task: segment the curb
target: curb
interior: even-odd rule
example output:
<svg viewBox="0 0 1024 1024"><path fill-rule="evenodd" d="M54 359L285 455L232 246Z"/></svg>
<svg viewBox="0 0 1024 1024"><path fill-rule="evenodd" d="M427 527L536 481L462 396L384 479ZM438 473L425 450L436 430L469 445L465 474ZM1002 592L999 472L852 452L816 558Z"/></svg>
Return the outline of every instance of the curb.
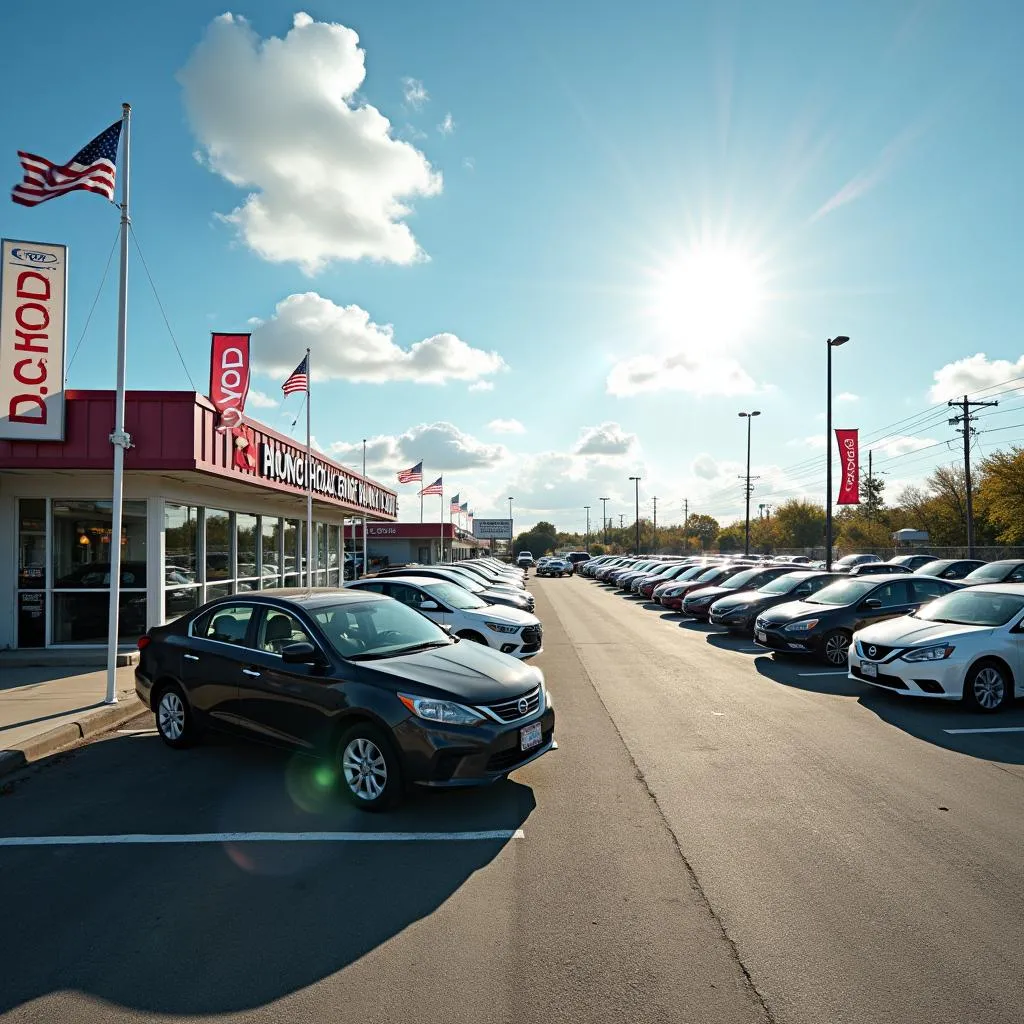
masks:
<svg viewBox="0 0 1024 1024"><path fill-rule="evenodd" d="M95 711L76 720L67 722L48 731L30 738L17 747L0 752L0 777L18 771L47 756L72 748L97 735L117 727L147 712L146 707L132 693L123 695L117 705Z"/></svg>

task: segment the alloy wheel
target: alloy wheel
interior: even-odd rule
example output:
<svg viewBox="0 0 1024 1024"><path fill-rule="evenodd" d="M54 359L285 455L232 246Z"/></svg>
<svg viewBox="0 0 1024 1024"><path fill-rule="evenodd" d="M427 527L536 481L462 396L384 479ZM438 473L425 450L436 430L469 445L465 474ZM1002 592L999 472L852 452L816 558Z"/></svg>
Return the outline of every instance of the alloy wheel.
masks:
<svg viewBox="0 0 1024 1024"><path fill-rule="evenodd" d="M833 666L843 666L847 661L850 642L850 638L842 633L836 632L828 636L825 641L824 650L826 660Z"/></svg>
<svg viewBox="0 0 1024 1024"><path fill-rule="evenodd" d="M162 735L173 741L179 740L182 736L185 726L185 709L180 697L174 690L169 690L162 695L158 707L158 727Z"/></svg>
<svg viewBox="0 0 1024 1024"><path fill-rule="evenodd" d="M386 787L388 778L387 765L383 754L373 741L364 737L356 737L351 740L343 752L342 765L346 783L351 791L361 800L370 801L379 799Z"/></svg>
<svg viewBox="0 0 1024 1024"><path fill-rule="evenodd" d="M972 685L973 695L976 702L981 708L991 711L997 709L1005 699L1006 691L1006 683L1000 670L991 664L983 667L975 674Z"/></svg>

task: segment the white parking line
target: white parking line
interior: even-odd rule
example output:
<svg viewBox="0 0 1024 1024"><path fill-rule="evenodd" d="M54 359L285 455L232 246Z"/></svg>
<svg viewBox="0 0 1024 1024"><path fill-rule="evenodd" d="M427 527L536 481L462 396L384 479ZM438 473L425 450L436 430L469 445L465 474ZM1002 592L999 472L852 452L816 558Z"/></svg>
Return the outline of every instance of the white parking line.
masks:
<svg viewBox="0 0 1024 1024"><path fill-rule="evenodd" d="M158 735L157 729L153 728L151 729L125 729L117 730L117 735L127 735L131 736L140 735Z"/></svg>
<svg viewBox="0 0 1024 1024"><path fill-rule="evenodd" d="M1017 727L1001 727L979 728L953 729L948 729L942 730L948 734L974 734L997 733L1019 733L1024 732L1024 725Z"/></svg>
<svg viewBox="0 0 1024 1024"><path fill-rule="evenodd" d="M355 842L460 842L523 839L525 835L523 829L455 832L239 832L176 834L132 834L0 837L0 847L77 846L178 844L215 844L238 842L323 842L332 843Z"/></svg>
<svg viewBox="0 0 1024 1024"><path fill-rule="evenodd" d="M799 676L803 678L812 677L835 677L848 675L844 670L833 670L831 671L823 671L804 673L798 673Z"/></svg>

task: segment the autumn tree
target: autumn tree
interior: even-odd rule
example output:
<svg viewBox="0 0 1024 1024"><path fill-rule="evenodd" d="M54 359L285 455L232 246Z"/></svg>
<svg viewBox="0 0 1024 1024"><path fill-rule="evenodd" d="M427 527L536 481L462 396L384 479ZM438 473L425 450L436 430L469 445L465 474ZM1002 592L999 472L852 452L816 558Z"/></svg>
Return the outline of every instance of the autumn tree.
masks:
<svg viewBox="0 0 1024 1024"><path fill-rule="evenodd" d="M800 499L791 499L777 508L774 515L775 527L780 546L787 547L805 548L819 546L824 542L825 520L825 511L822 506Z"/></svg>
<svg viewBox="0 0 1024 1024"><path fill-rule="evenodd" d="M686 526L687 535L698 539L702 550L706 550L717 538L720 528L718 521L709 515L697 513L689 516Z"/></svg>
<svg viewBox="0 0 1024 1024"><path fill-rule="evenodd" d="M981 476L976 505L976 512L985 517L998 532L997 539L1000 543L1013 544L1024 543L1024 448L1017 447L988 456L980 465Z"/></svg>

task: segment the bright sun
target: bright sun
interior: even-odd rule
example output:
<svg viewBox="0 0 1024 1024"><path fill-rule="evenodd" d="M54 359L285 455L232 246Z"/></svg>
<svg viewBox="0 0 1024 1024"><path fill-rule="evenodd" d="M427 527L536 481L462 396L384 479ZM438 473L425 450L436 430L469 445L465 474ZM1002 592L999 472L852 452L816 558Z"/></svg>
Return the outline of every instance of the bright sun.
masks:
<svg viewBox="0 0 1024 1024"><path fill-rule="evenodd" d="M740 250L716 245L701 244L682 253L655 272L652 293L652 313L662 330L676 340L702 345L711 342L725 343L739 339L756 321L765 299L765 288L759 261Z"/></svg>

